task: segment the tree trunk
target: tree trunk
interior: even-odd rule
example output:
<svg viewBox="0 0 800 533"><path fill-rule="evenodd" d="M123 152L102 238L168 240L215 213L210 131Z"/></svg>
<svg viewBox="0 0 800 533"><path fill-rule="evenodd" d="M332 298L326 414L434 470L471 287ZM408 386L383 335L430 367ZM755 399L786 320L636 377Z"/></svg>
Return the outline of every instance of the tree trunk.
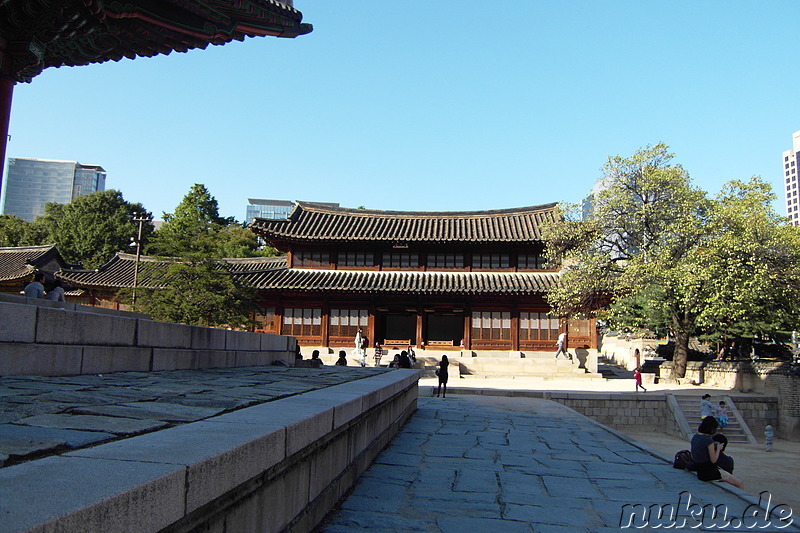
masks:
<svg viewBox="0 0 800 533"><path fill-rule="evenodd" d="M681 378L685 377L688 356L689 332L682 329L676 328L674 333L675 335L675 347L673 357L673 377Z"/></svg>

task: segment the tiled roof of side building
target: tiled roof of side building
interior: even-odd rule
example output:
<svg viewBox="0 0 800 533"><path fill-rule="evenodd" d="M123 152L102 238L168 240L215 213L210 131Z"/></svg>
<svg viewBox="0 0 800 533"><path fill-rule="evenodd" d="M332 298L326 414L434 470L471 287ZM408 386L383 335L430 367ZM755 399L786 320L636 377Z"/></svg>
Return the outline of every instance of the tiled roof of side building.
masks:
<svg viewBox="0 0 800 533"><path fill-rule="evenodd" d="M290 217L284 220L256 219L251 225L252 229L268 241L310 241L419 242L513 242L528 243L541 240L541 228L544 223L554 220L557 203L502 210L454 212L419 212L385 211L329 207L318 204L298 202Z"/></svg>
<svg viewBox="0 0 800 533"><path fill-rule="evenodd" d="M77 287L92 288L133 288L136 255L119 252L109 262L94 270L79 269L61 270L58 274L59 278ZM179 260L160 258L148 256L140 256L139 260L137 286L143 288L164 288L168 267ZM256 273L286 266L286 256L274 257L239 258L222 260L235 275L239 275L243 273Z"/></svg>
<svg viewBox="0 0 800 533"><path fill-rule="evenodd" d="M319 270L286 268L262 272L254 272L243 276L244 283L253 288L271 291L327 292L340 291L367 293L459 294L492 294L525 295L547 292L558 283L559 274L555 272L502 272L433 272L403 271L363 271Z"/></svg>
<svg viewBox="0 0 800 533"><path fill-rule="evenodd" d="M63 264L63 260L56 249L55 245L49 244L50 245L15 247L0 247L0 281L11 281L22 279L31 274L35 271L37 267L54 260Z"/></svg>

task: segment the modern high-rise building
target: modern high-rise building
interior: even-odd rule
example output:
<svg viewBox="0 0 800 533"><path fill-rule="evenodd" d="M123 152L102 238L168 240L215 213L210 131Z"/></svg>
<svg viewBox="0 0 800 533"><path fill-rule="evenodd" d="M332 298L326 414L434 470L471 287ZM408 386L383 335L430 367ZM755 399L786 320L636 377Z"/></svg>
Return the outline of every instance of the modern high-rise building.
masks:
<svg viewBox="0 0 800 533"><path fill-rule="evenodd" d="M800 209L798 201L798 177L800 165L800 131L793 133L793 145L792 149L783 152L783 161L785 192L787 215L793 225L800 225Z"/></svg>
<svg viewBox="0 0 800 533"><path fill-rule="evenodd" d="M100 165L83 165L75 161L66 161L23 158L9 158L7 175L3 187L4 199L2 213L13 215L31 222L38 216L44 215L44 206L50 202L66 204L79 196L105 190L106 172Z"/></svg>
<svg viewBox="0 0 800 533"><path fill-rule="evenodd" d="M257 199L249 198L246 210L246 215L245 219L247 223L251 223L255 218L274 219L284 219L288 218L297 203L292 201L268 199ZM323 203L313 202L316 204L331 207L338 207L339 203Z"/></svg>

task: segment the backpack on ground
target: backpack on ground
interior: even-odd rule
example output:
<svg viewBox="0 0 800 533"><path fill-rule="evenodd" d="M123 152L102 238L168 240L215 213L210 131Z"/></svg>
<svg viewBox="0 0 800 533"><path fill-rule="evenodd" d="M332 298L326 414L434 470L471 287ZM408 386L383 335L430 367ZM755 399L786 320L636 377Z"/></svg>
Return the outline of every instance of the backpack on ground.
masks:
<svg viewBox="0 0 800 533"><path fill-rule="evenodd" d="M694 465L691 453L689 450L681 450L676 453L674 458L673 467L676 469L689 469Z"/></svg>

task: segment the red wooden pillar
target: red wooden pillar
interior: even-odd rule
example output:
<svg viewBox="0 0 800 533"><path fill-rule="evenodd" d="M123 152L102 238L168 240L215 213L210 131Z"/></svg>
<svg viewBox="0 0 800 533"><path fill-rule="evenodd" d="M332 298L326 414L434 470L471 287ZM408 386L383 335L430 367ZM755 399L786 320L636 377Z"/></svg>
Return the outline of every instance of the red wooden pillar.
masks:
<svg viewBox="0 0 800 533"><path fill-rule="evenodd" d="M520 331L519 327L520 321L520 314L518 310L514 309L511 313L511 331L512 351L520 351Z"/></svg>
<svg viewBox="0 0 800 533"><path fill-rule="evenodd" d="M463 349L468 350L472 350L471 341L472 317L471 308L465 308L464 321L463 344Z"/></svg>
<svg viewBox="0 0 800 533"><path fill-rule="evenodd" d="M414 342L415 346L420 346L424 340L423 321L424 311L419 305L417 309L416 322L416 332Z"/></svg>

